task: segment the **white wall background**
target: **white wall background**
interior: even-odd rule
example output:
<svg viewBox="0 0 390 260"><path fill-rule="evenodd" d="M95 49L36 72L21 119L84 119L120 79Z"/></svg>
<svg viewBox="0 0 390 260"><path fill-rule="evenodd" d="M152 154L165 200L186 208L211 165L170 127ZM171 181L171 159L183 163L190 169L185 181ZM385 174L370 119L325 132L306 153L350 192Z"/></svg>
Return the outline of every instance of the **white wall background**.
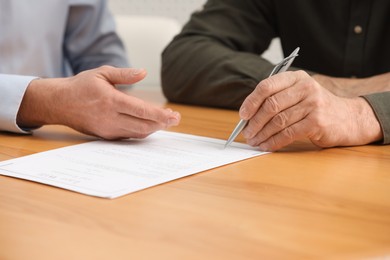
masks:
<svg viewBox="0 0 390 260"><path fill-rule="evenodd" d="M174 18L179 21L183 25L189 18L191 13L198 9L202 8L202 7L206 0L108 0L109 6L111 10L114 14L146 15L155 15L168 16Z"/></svg>
<svg viewBox="0 0 390 260"><path fill-rule="evenodd" d="M148 15L165 16L176 19L182 26L189 20L191 13L202 8L202 7L207 0L108 0L109 7L114 15ZM279 39L276 39L272 42L270 47L262 56L276 64L283 58ZM240 2L245 0L236 0Z"/></svg>

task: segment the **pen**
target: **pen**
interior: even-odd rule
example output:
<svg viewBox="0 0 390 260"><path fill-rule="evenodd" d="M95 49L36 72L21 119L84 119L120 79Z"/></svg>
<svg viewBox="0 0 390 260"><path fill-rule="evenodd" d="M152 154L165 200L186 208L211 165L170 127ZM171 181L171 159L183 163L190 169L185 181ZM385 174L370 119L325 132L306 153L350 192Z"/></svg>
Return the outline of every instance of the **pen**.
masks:
<svg viewBox="0 0 390 260"><path fill-rule="evenodd" d="M285 58L275 66L269 76L270 77L274 75L285 71L289 68L292 63L294 59L298 54L300 48L298 46L289 56ZM224 149L234 141L234 140L247 124L249 120L245 120L241 119L234 129L224 146Z"/></svg>

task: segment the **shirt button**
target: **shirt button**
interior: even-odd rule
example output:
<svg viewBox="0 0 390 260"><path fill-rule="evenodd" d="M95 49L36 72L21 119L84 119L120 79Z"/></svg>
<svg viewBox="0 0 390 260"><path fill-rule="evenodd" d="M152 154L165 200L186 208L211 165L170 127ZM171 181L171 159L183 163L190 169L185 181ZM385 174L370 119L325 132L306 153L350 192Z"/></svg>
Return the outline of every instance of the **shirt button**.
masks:
<svg viewBox="0 0 390 260"><path fill-rule="evenodd" d="M354 27L354 30L355 34L361 34L363 30L361 26L357 25Z"/></svg>

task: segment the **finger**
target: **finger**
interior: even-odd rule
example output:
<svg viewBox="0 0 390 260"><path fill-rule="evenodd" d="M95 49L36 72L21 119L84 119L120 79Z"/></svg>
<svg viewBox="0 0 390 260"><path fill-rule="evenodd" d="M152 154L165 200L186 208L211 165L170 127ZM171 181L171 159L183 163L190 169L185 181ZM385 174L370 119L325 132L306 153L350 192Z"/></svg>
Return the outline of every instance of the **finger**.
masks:
<svg viewBox="0 0 390 260"><path fill-rule="evenodd" d="M273 76L262 81L257 85L255 89L244 101L240 109L239 113L241 118L247 120L253 117L263 103L265 99L293 85L298 81L303 78L308 76L307 72L301 71L296 71L294 72L288 71Z"/></svg>
<svg viewBox="0 0 390 260"><path fill-rule="evenodd" d="M307 109L307 106L301 103L296 106L292 107L281 112L274 116L264 127L264 128L253 137L246 142L253 146L257 146L262 143L266 140L273 136L282 131L286 128L302 120L310 113L310 109Z"/></svg>
<svg viewBox="0 0 390 260"><path fill-rule="evenodd" d="M141 80L145 77L147 73L145 69L129 68L117 68L109 66L103 66L97 69L101 72L99 73L104 76L106 80L107 80L112 84L132 84L137 82Z"/></svg>
<svg viewBox="0 0 390 260"><path fill-rule="evenodd" d="M129 138L144 138L157 131L165 129L169 126L165 123L148 120L138 118L123 114L120 114L118 118L118 126L120 135Z"/></svg>
<svg viewBox="0 0 390 260"><path fill-rule="evenodd" d="M123 114L116 114L116 116L111 117L104 121L104 124L101 124L99 128L94 135L95 135L108 140L112 140L130 138L144 138L157 131L167 128L167 125L163 123L142 119L127 115Z"/></svg>
<svg viewBox="0 0 390 260"><path fill-rule="evenodd" d="M119 91L115 97L115 103L117 107L117 111L120 113L141 119L153 121L165 124L169 126L176 125L180 122L180 114L170 109L164 109L153 105L135 97L127 95Z"/></svg>
<svg viewBox="0 0 390 260"><path fill-rule="evenodd" d="M257 113L250 119L247 127L243 131L244 138L251 139L260 132L262 132L263 127L271 120L282 111L291 107L297 104L303 100L306 96L306 89L305 85L301 84L296 84L300 82L295 82L297 83L265 99L263 103Z"/></svg>
<svg viewBox="0 0 390 260"><path fill-rule="evenodd" d="M309 120L304 119L286 128L274 135L269 138L265 141L259 145L259 149L263 151L275 151L280 149L290 144L296 140L302 138L306 136L311 132Z"/></svg>

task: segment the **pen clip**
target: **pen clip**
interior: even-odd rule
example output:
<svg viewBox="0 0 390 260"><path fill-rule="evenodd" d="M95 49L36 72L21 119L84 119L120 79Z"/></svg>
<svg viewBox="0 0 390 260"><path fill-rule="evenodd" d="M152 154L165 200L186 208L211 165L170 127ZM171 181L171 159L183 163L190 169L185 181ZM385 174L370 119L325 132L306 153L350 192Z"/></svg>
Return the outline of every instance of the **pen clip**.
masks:
<svg viewBox="0 0 390 260"><path fill-rule="evenodd" d="M289 56L285 58L280 62L276 65L272 71L269 76L270 77L276 74L286 71L290 66L293 61L298 55L299 49L301 48L297 47Z"/></svg>

